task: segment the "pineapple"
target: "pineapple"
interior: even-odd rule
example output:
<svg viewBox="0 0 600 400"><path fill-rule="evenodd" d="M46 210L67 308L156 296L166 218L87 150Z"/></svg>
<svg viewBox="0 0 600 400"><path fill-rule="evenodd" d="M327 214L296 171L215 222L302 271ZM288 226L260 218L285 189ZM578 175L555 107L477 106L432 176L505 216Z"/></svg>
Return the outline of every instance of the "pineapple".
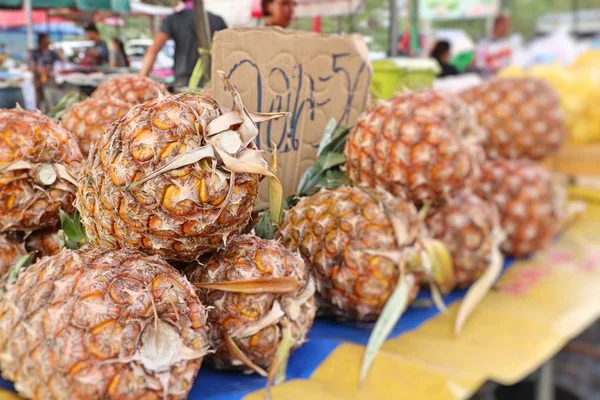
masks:
<svg viewBox="0 0 600 400"><path fill-rule="evenodd" d="M59 221L59 212L61 208L66 212L72 212L77 183L76 177L79 173L82 157L79 147L71 134L47 117L38 112L31 112L19 109L0 110L0 232L15 231L29 231L55 226Z"/></svg>
<svg viewBox="0 0 600 400"><path fill-rule="evenodd" d="M112 248L134 248L175 261L192 261L205 253L224 247L229 236L242 230L250 219L262 176L273 176L262 154L253 143L259 131L254 121L260 122L283 115L250 114L244 107L239 94L222 74L225 83L233 94L237 111L230 111L222 107L213 98L196 94L181 94L162 97L134 107L123 117L109 127L97 146L93 146L84 165L84 172L77 192L77 205L91 245Z"/></svg>
<svg viewBox="0 0 600 400"><path fill-rule="evenodd" d="M4 287L11 269L19 258L26 255L26 251L23 245L18 241L11 237L4 235L0 235L0 288Z"/></svg>
<svg viewBox="0 0 600 400"><path fill-rule="evenodd" d="M27 251L31 252L35 251L37 257L42 257L55 255L59 253L62 247L59 238L59 233L57 228L49 228L33 232L25 239L25 246Z"/></svg>
<svg viewBox="0 0 600 400"><path fill-rule="evenodd" d="M160 95L164 95L168 93L164 85L160 84L149 78L130 74L116 75L104 82L93 92L92 97L98 99L107 99L111 98L123 101L133 105L140 104L156 98Z"/></svg>
<svg viewBox="0 0 600 400"><path fill-rule="evenodd" d="M67 249L55 256L45 258L24 270L14 284L8 286L0 306L0 368L4 378L13 381L18 392L24 397L38 399L186 399L207 349L206 323L207 313L195 294L193 286L179 273L161 259L131 250L112 251L99 249L73 251Z"/></svg>
<svg viewBox="0 0 600 400"><path fill-rule="evenodd" d="M198 295L203 304L210 307L209 316L209 332L215 353L207 357L208 362L222 369L244 369L248 372L254 371L264 376L275 358L277 349L283 344L296 349L306 340L306 335L312 324L317 310L314 297L315 287L307 268L299 255L288 250L279 242L259 238L253 235L243 235L233 238L225 249L214 254L205 265L191 265L185 273L198 290ZM290 343L284 343L288 334Z"/></svg>
<svg viewBox="0 0 600 400"><path fill-rule="evenodd" d="M467 192L463 192L446 203L430 208L425 221L430 235L446 244L452 254L457 286L464 288L474 283L483 273L489 267L494 249L499 245L498 241L501 237L498 213L494 204L486 202L474 194Z"/></svg>
<svg viewBox="0 0 600 400"><path fill-rule="evenodd" d="M446 244L452 255L457 286L464 288L469 287L465 297L458 310L454 326L455 333L459 334L466 321L491 288L502 272L503 258L500 251L500 246L505 237L501 229L497 208L493 203L486 202L471 192L463 192L443 205L435 206L427 210L425 222L431 235Z"/></svg>
<svg viewBox="0 0 600 400"><path fill-rule="evenodd" d="M343 186L333 190L323 190L312 196L304 198L286 214L279 234L285 246L292 251L299 251L315 277L320 312L340 318L362 321L375 321L397 285L402 271L398 264L406 264L410 253L419 249L418 241L421 225L416 209L411 203L396 198L382 190ZM418 288L416 279L408 272L404 279L409 283L411 298L415 298ZM401 253L402 258L399 263L387 254Z"/></svg>
<svg viewBox="0 0 600 400"><path fill-rule="evenodd" d="M511 256L520 257L529 255L545 247L557 233L564 217L564 194L553 181L550 173L540 165L528 160L497 160L483 163L481 182L476 192L479 196L495 203L499 210L502 229L506 234L506 239L502 245L502 250Z"/></svg>
<svg viewBox="0 0 600 400"><path fill-rule="evenodd" d="M403 94L396 97L390 102L381 102L362 116L348 138L345 150L347 160L346 169L351 183L383 188L397 196L406 196L418 205L427 202L439 203L471 185L477 172L480 131L469 108L456 97L440 94L430 90Z"/></svg>
<svg viewBox="0 0 600 400"><path fill-rule="evenodd" d="M115 98L90 98L75 104L62 116L61 121L64 127L71 132L76 137L84 157L89 153L90 146L91 142L97 140L108 126L126 113L132 107L131 104L127 103Z"/></svg>
<svg viewBox="0 0 600 400"><path fill-rule="evenodd" d="M566 137L566 131L564 117L560 105L560 100L557 94L548 83L536 78L524 77L522 78L499 78L487 81L462 93L462 98L468 103L475 107L480 124L486 133L484 148L489 158L495 159L499 158L540 160L556 152Z"/></svg>

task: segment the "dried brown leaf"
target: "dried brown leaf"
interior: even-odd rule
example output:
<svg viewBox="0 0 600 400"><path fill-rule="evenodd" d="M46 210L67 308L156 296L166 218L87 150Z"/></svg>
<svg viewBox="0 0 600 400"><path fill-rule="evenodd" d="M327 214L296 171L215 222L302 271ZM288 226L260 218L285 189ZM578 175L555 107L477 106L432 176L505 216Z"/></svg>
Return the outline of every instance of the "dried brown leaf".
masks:
<svg viewBox="0 0 600 400"><path fill-rule="evenodd" d="M239 360L244 365L249 368L263 377L267 377L268 373L262 368L255 364L245 355L226 331L224 331L223 334L224 342L227 349L233 357Z"/></svg>
<svg viewBox="0 0 600 400"><path fill-rule="evenodd" d="M243 281L221 282L199 283L193 283L197 288L230 292L249 294L272 293L283 294L295 292L301 288L300 282L293 278L284 277L282 278L272 278L252 280Z"/></svg>

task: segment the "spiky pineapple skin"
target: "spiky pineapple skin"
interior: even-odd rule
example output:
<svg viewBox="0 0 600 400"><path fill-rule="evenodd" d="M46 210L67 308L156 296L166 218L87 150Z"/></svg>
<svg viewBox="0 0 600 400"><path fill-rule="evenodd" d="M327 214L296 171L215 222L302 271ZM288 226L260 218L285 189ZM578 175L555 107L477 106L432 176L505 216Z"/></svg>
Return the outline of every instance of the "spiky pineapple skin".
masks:
<svg viewBox="0 0 600 400"><path fill-rule="evenodd" d="M36 231L30 234L25 241L25 246L27 251L31 252L35 251L37 257L43 257L55 255L61 251L61 247L58 236L58 228L48 228L42 230Z"/></svg>
<svg viewBox="0 0 600 400"><path fill-rule="evenodd" d="M6 235L0 235L0 288L4 287L11 269L19 258L26 254L25 246L16 239Z"/></svg>
<svg viewBox="0 0 600 400"><path fill-rule="evenodd" d="M10 110L0 110L0 228L0 232L15 231L29 231L54 226L59 222L59 208L68 213L74 212L73 202L75 198L75 185L59 177L49 186L35 180L40 167L55 164L63 165L76 178L80 171L82 156L78 145L73 136L63 128L39 112L32 112L19 109ZM36 165L33 169L21 169L5 172L1 169L20 161Z"/></svg>
<svg viewBox="0 0 600 400"><path fill-rule="evenodd" d="M62 116L61 121L62 125L68 130L75 135L81 150L84 157L89 153L90 146L92 142L98 140L108 126L126 113L133 106L130 104L115 98L89 98L75 104Z"/></svg>
<svg viewBox="0 0 600 400"><path fill-rule="evenodd" d="M474 107L478 116L479 123L486 132L484 147L488 157L495 159L499 158L540 160L556 152L567 137L565 122L558 95L549 84L537 78L524 77L522 78L498 78L487 81L462 93L461 97L468 103Z"/></svg>
<svg viewBox="0 0 600 400"><path fill-rule="evenodd" d="M495 203L499 211L502 228L506 235L506 239L502 245L502 250L511 256L520 257L529 255L547 246L558 232L559 225L563 217L562 193L554 183L551 174L543 167L531 161L525 160L491 160L483 164L481 184L477 186L476 192L479 196Z"/></svg>
<svg viewBox="0 0 600 400"><path fill-rule="evenodd" d="M477 126L473 126L474 120L467 107L456 98L452 99L432 91L424 91L399 95L389 102L381 102L362 115L357 124L348 137L345 150L347 161L346 168L350 182L375 188L380 187L397 196L405 196L417 204L425 202L440 202L471 185L477 171L476 142L465 139L479 134ZM464 116L459 110L464 109Z"/></svg>
<svg viewBox="0 0 600 400"><path fill-rule="evenodd" d="M94 249L74 251L66 250L55 256L45 258L24 270L15 284L9 286L0 307L0 368L4 377L15 382L16 389L22 396L38 399L185 399L199 369L207 344L205 329L207 314L191 286L183 276L161 259L130 250L112 251Z"/></svg>
<svg viewBox="0 0 600 400"><path fill-rule="evenodd" d="M471 192L463 192L448 202L431 208L425 220L430 235L444 243L452 254L457 286L462 287L467 287L476 281L490 265L493 250L497 244L496 236L500 230L498 213L494 204L486 202Z"/></svg>
<svg viewBox="0 0 600 400"><path fill-rule="evenodd" d="M304 342L316 315L316 305L313 282L308 269L300 256L289 251L279 242L261 239L253 235L244 235L233 238L225 249L214 254L205 266L192 266L185 272L191 283L229 282L276 278L294 278L299 283L300 289L296 292L285 294L264 293L258 294L246 294L204 289L197 289L199 297L203 304L211 308L209 312L209 322L212 347L217 351L205 360L220 369L244 369L239 360L232 355L224 344L223 331L227 331L241 351L255 364L265 369L269 367L282 340L284 327L289 327L293 340L293 349L297 348ZM264 327L251 335L236 337L236 332L251 327L264 317L274 308L277 302L284 313L278 320Z"/></svg>
<svg viewBox="0 0 600 400"><path fill-rule="evenodd" d="M92 149L84 165L84 172L77 192L77 204L91 244L111 248L135 248L176 261L192 261L203 254L223 247L228 237L244 228L250 219L258 192L260 177L254 174L236 173L230 192L231 175L219 162L214 166L204 161L161 174L138 186L127 188L130 184L161 168L183 153L205 146L204 129L209 122L221 114L221 108L211 97L182 94L173 96L166 96L135 107L108 129L97 146Z"/></svg>
<svg viewBox="0 0 600 400"><path fill-rule="evenodd" d="M377 255L369 254L364 250L389 251L400 251L415 245L421 226L415 207L407 201L396 199L384 190L343 186L334 190L323 190L313 196L302 199L297 205L286 213L279 235L284 245L292 251L299 251L315 277L320 312L342 319L365 321L376 320L397 284L401 270L391 259ZM418 286L412 273L405 276L411 288L411 293L416 296ZM400 222L401 238L397 238L390 219L390 215Z"/></svg>
<svg viewBox="0 0 600 400"><path fill-rule="evenodd" d="M154 99L161 95L168 94L165 86L149 78L130 74L123 74L111 78L101 84L92 94L92 98L103 99L113 98L135 105L140 104Z"/></svg>

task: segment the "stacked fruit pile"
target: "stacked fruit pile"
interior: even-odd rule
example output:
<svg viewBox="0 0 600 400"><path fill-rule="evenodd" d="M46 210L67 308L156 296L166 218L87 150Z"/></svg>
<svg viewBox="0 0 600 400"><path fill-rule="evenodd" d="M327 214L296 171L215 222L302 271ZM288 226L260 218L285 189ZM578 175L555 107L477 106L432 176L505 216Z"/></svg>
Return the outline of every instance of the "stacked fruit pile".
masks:
<svg viewBox="0 0 600 400"><path fill-rule="evenodd" d="M591 143L600 141L600 111L597 106L600 101L600 72L598 65L600 58L600 51L591 50L581 55L572 65L564 66L559 64L541 65L534 66L526 70L514 66L506 68L500 75L507 77L520 77L529 76L542 79L552 85L559 95L562 108L565 114L566 123L569 129L569 140L574 143Z"/></svg>
<svg viewBox="0 0 600 400"><path fill-rule="evenodd" d="M436 292L447 293L455 287L470 288L457 316L455 330L458 334L470 314L499 276L503 262L502 251L509 256L526 256L545 247L559 230L563 208L561 190L552 183L551 175L535 162L558 150L565 137L565 129L557 95L543 81L528 79L499 79L486 82L458 96L438 93L432 90L399 94L390 101L377 103L364 114L353 129L326 133L319 149L318 162L305 173L298 190L301 199L292 199L297 205L288 212L278 234L288 248L298 250L315 275L320 312L351 320L377 320L363 363L363 379L373 353L377 350L407 305L414 301L417 286L431 287L435 302ZM450 250L453 266L451 272L444 260L444 250Z"/></svg>
<svg viewBox="0 0 600 400"><path fill-rule="evenodd" d="M277 242L252 235L237 236L249 221L262 176L270 176L276 188L278 181L253 143L258 131L256 123L282 116L249 113L236 90L223 78L235 99L236 111L230 111L205 94L167 95L162 87L140 77L116 77L96 90L92 98L73 105L62 117L68 131L41 114L18 110L2 110L0 157L0 262L3 290L0 305L0 369L4 377L13 381L20 394L30 398L186 398L205 355L214 366L257 372L274 380L281 379L287 355L304 342L315 315L314 282L303 260ZM34 265L26 266L24 239L42 255ZM79 144L89 154L83 163ZM124 98L129 104L111 98L112 94ZM59 217L64 229L56 234ZM76 205L80 213L70 219ZM127 95L117 95L125 85Z"/></svg>
<svg viewBox="0 0 600 400"><path fill-rule="evenodd" d="M549 174L534 162L557 150L566 134L556 94L544 83L534 79L493 79L457 97L429 90L402 94L369 108L352 129L328 129L319 148L318 162L306 172L297 194L287 202L289 210L282 216L281 187L276 176L276 156L269 165L254 144L260 123L283 115L249 113L235 88L221 75L234 100L236 111L229 111L209 96L197 93L170 95L149 80L127 76L108 81L89 99L71 106L62 116L63 128L42 115L21 110L2 111L0 159L0 272L4 278L0 312L0 370L26 398L86 398L186 398L204 357L216 368L239 369L268 377L268 385L284 378L287 355L304 342L317 312L344 320L377 321L363 361L360 379L364 379L377 350L421 288L429 289L436 306L444 308L442 295L457 287L471 287L456 319L456 332L497 278L503 265L501 251L512 256L528 255L544 247L558 231L564 206ZM260 180L268 176L272 207L255 226L258 233L242 234L250 223ZM27 268L25 254L35 248L43 257Z"/></svg>

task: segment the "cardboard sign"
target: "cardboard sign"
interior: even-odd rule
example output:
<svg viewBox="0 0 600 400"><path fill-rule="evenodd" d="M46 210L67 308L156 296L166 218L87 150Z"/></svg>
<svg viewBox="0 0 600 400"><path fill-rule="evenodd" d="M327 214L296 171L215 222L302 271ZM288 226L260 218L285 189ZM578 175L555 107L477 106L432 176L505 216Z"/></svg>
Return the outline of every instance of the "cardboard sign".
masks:
<svg viewBox="0 0 600 400"><path fill-rule="evenodd" d="M238 28L218 32L214 38L212 54L212 69L213 95L222 104L233 108L233 102L230 95L219 82L217 71L223 70L241 93L245 105L249 110L259 112L271 112L286 111L290 113L289 118L274 121L261 125L257 145L270 154L273 143L278 150L279 166L278 175L283 184L285 197L295 193L301 175L316 159L317 149L327 123L332 117L338 125L352 126L367 106L372 73L367 48L361 36L324 35L273 28ZM268 192L264 186L257 207L264 209L267 205Z"/></svg>

